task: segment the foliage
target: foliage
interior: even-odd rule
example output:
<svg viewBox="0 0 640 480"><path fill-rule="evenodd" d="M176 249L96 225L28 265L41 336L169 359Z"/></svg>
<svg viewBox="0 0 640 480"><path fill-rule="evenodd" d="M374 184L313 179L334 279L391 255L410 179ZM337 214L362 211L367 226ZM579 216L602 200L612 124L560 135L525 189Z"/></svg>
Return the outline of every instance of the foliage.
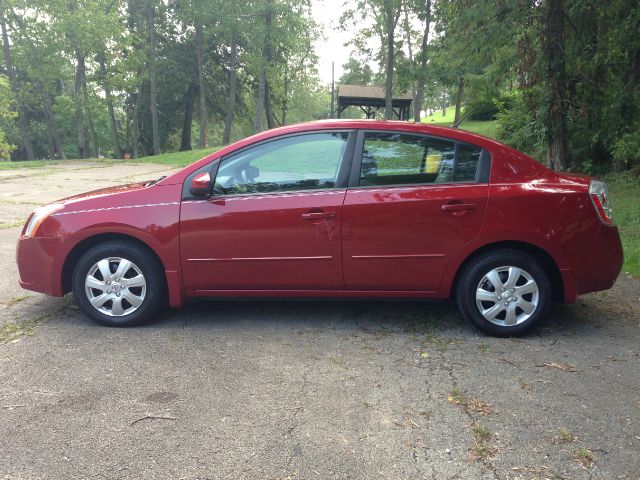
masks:
<svg viewBox="0 0 640 480"><path fill-rule="evenodd" d="M365 85L369 85L373 84L374 76L374 72L367 62L361 61L351 56L346 63L342 65L343 73L339 80L339 83L346 84Z"/></svg>
<svg viewBox="0 0 640 480"><path fill-rule="evenodd" d="M12 151L15 150L16 146L12 144L8 143L5 130L7 123L13 121L17 116L17 112L15 112L13 104L14 100L8 80L6 76L0 75L0 161L8 160Z"/></svg>
<svg viewBox="0 0 640 480"><path fill-rule="evenodd" d="M0 119L0 156L16 159L91 156L117 157L126 152L138 157L154 151L154 130L162 152L189 149L200 144L218 144L254 133L257 128L329 117L330 95L317 78L314 39L321 36L307 0L163 0L4 0L0 5L0 17L8 35L1 54L7 78L0 82L0 103L20 116L6 115ZM411 91L425 110L467 112L462 128L480 120L496 120L500 139L544 162L559 156L552 147L559 136L571 160L568 168L589 173L640 169L639 143L640 109L640 6L636 0L476 0L357 0L347 3L340 25L352 34L348 45L353 49L340 82L385 85L389 91ZM157 78L152 82L151 64L156 63ZM155 54L149 43L152 33L155 39ZM429 123L441 123L435 116L426 118ZM361 115L355 108L344 115ZM152 119L157 108L157 129Z"/></svg>
<svg viewBox="0 0 640 480"><path fill-rule="evenodd" d="M329 108L326 89L320 87L315 69L317 59L311 42L318 34L306 0L252 0L248 2L189 0L150 1L134 0L10 0L2 3L1 13L7 24L8 44L16 75L12 88L16 93L35 158L91 156L114 157L126 152L135 156L149 154L153 149L153 125L151 120L150 33L155 34L156 96L160 150L168 151L192 147L202 122L210 132L209 143L221 143L224 120L230 108L235 114L232 139L254 132L243 128L243 123L255 108L259 73L263 63L270 90L267 102L277 124L327 117ZM27 158L17 118L2 121L9 143L19 145L12 156L14 160ZM231 58L230 42L235 30L237 42L235 65L237 88L234 104L229 102ZM262 56L265 39L264 13L271 9L273 16L269 34L272 50L268 60ZM200 44L203 52L203 83L199 85L197 51ZM202 30L201 43L196 34L196 26ZM204 91L204 103L200 103L200 90ZM59 143L59 154L55 150L55 140Z"/></svg>
<svg viewBox="0 0 640 480"><path fill-rule="evenodd" d="M619 227L624 253L624 260L623 271L640 278L640 202L638 198L640 191L640 177L627 173L611 174L605 177L608 187L614 214L614 221Z"/></svg>
<svg viewBox="0 0 640 480"><path fill-rule="evenodd" d="M496 102L498 110L496 117L498 125L497 138L501 141L508 144L514 148L523 152L540 161L544 160L546 154L545 149L545 140L544 123L536 120L535 112L532 113L525 103L524 97L522 93L517 91L512 91L509 95L505 95L501 101Z"/></svg>
<svg viewBox="0 0 640 480"><path fill-rule="evenodd" d="M625 169L633 167L637 173L640 173L640 126L632 129L632 131L624 134L614 141L612 148L613 159L615 163Z"/></svg>

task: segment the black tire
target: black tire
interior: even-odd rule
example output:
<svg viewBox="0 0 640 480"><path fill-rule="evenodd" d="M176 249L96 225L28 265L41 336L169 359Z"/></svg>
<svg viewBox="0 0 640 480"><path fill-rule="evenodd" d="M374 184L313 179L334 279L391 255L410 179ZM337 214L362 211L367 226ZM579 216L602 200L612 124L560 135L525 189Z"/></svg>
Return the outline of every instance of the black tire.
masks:
<svg viewBox="0 0 640 480"><path fill-rule="evenodd" d="M541 319L547 315L552 302L551 285L548 274L536 258L520 251L511 249L493 250L473 259L465 265L458 278L455 295L458 308L464 317L474 326L481 331L492 336L505 337L522 335L530 329ZM516 292L506 295L502 292L510 273L518 270L506 270L501 267L518 267L537 284L537 293L525 293L519 294L517 290L524 292L528 289L522 287L531 281L523 275L519 276L520 287L513 287ZM495 294L500 300L491 300L485 301L475 298L482 280L482 289ZM487 276L496 272L503 283L497 290ZM491 317L490 311L498 312L492 322L483 316L480 307ZM530 309L536 300L537 304L532 312L527 312L518 305ZM509 320L507 313L511 308L514 312ZM508 324L515 316L517 324ZM488 293L481 290L479 294ZM512 291L508 287L507 292Z"/></svg>
<svg viewBox="0 0 640 480"><path fill-rule="evenodd" d="M90 249L82 255L75 266L72 277L72 289L78 305L82 312L99 324L114 327L128 327L146 323L153 319L166 304L166 286L163 267L154 255L143 246L130 241L108 241ZM101 266L107 265L113 275L118 273L117 268L123 259L133 263L121 278L114 276L110 281L102 277L102 270L97 265L103 258L108 261ZM100 282L109 283L109 292L100 288L86 290L85 283L92 271L91 279ZM91 304L90 295L97 304L103 301L97 299L103 292L114 300L107 300L99 306L101 310ZM141 283L139 274L143 275L144 286L134 286L134 283ZM123 270L127 264L122 262ZM119 308L113 303L117 300ZM135 302L141 302L137 307Z"/></svg>

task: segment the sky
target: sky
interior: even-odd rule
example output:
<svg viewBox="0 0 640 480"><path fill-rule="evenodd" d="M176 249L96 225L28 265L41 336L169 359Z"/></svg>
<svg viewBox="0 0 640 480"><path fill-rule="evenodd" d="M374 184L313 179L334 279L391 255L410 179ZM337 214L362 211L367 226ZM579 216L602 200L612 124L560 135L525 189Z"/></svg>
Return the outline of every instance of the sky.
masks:
<svg viewBox="0 0 640 480"><path fill-rule="evenodd" d="M323 84L331 84L331 77L332 62L335 62L335 80L338 81L343 72L342 67L353 53L353 47L345 45L353 35L354 26L349 26L347 31L342 31L339 27L339 18L347 8L355 8L356 0L311 0L312 18L320 25L323 35L314 42L316 51L319 58L317 67L320 80ZM417 19L410 19L410 22L415 30L422 31L423 27ZM376 44L377 40L373 38L368 41L368 47L374 49L379 48L379 44ZM374 62L369 62L372 69L377 72L378 65ZM353 55L360 60L360 55Z"/></svg>
<svg viewBox="0 0 640 480"><path fill-rule="evenodd" d="M346 0L312 0L312 14L315 21L320 24L324 38L318 38L315 43L316 53L319 57L318 68L319 77L322 83L327 84L331 84L331 75L332 61L335 62L335 80L337 82L343 72L342 65L347 62L352 51L352 47L345 47L344 44L349 41L352 33L343 31L338 28L339 24L339 19L342 13L347 7L344 6ZM352 1L346 3L356 3Z"/></svg>

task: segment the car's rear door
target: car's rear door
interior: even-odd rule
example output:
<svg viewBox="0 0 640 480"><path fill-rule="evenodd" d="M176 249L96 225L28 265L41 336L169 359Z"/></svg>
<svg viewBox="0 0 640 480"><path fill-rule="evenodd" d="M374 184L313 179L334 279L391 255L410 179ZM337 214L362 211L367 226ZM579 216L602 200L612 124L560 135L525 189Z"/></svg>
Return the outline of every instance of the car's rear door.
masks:
<svg viewBox="0 0 640 480"><path fill-rule="evenodd" d="M444 138L436 138L417 134L385 131L360 131L356 148L356 153L343 209L343 258L345 285L350 290L428 291L438 289L445 268L453 254L479 234L487 204L490 155L481 148Z"/></svg>
<svg viewBox="0 0 640 480"><path fill-rule="evenodd" d="M309 133L284 136L248 148L223 159L217 169L213 194L207 200L183 201L181 209L181 260L185 287L192 292L215 290L258 290L343 289L341 257L341 229L342 211L355 135L347 131L318 131Z"/></svg>

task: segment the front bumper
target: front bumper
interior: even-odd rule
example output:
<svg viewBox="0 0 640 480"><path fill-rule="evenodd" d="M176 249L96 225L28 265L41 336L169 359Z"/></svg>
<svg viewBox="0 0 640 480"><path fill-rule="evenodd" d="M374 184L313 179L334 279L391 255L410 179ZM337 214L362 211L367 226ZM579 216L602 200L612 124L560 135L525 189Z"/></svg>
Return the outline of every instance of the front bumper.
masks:
<svg viewBox="0 0 640 480"><path fill-rule="evenodd" d="M27 237L21 236L18 240L16 252L16 257L19 273L19 283L22 288L54 296L63 296L61 268L63 258L61 252L62 240L56 237Z"/></svg>

